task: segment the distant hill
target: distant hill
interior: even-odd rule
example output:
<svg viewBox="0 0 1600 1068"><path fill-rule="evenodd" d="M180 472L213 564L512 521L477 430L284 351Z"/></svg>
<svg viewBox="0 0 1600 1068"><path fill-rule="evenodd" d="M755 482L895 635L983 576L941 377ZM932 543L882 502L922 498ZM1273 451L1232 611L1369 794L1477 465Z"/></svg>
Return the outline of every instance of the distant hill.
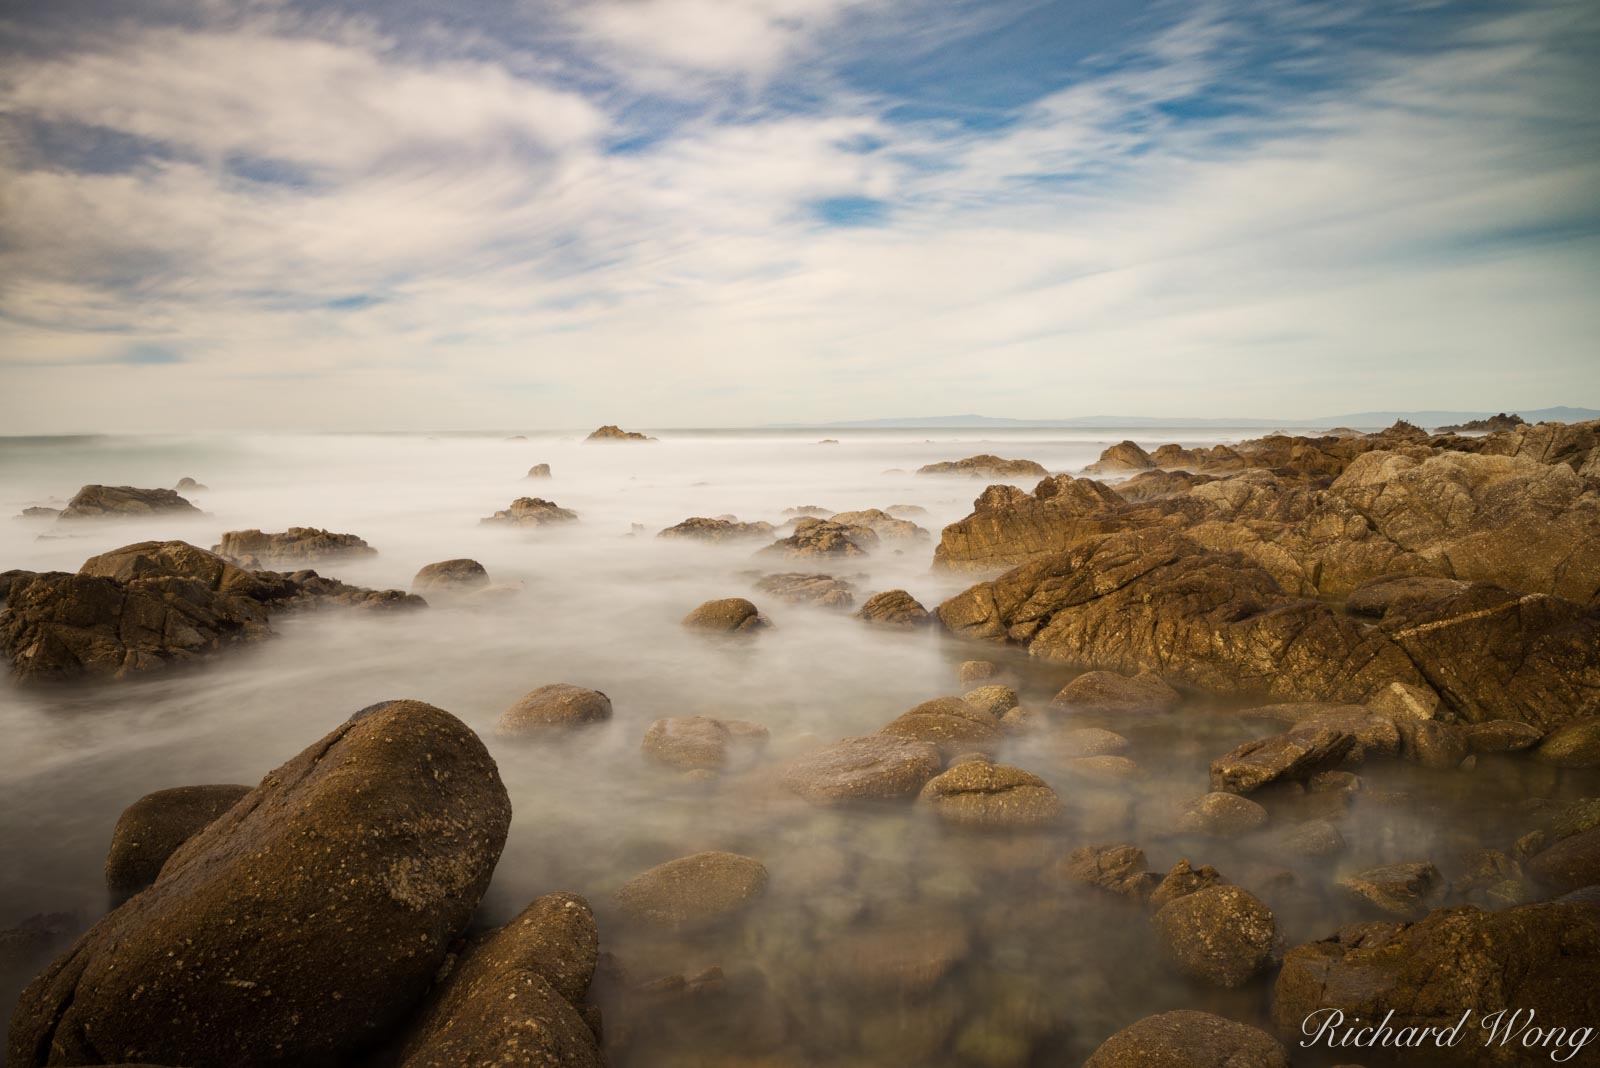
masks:
<svg viewBox="0 0 1600 1068"><path fill-rule="evenodd" d="M1130 416L1090 416L1045 420L1029 420L969 414L843 421L815 424L778 424L775 429L872 429L915 428L938 429L1009 429L1054 428L1099 429L1153 427L1197 427L1254 429L1277 428L1329 428L1342 426L1363 429L1378 429L1402 420L1427 428L1457 424L1490 417L1501 411L1519 415L1530 424L1544 421L1577 422L1600 419L1600 410L1564 406L1536 409L1508 409L1461 411L1430 410L1418 411L1374 411L1327 416L1310 419L1270 420L1255 418L1154 417Z"/></svg>

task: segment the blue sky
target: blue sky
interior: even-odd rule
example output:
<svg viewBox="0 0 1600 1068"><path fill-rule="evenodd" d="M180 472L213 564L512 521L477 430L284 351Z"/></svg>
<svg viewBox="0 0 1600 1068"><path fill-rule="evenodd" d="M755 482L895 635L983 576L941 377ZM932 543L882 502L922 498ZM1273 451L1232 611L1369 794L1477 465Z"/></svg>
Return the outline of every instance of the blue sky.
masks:
<svg viewBox="0 0 1600 1068"><path fill-rule="evenodd" d="M993 0L492 0L295 3L284 0L55 0L8 6L0 17L0 379L12 432L233 427L341 428L736 425L977 411L1026 418L1115 413L1290 418L1377 408L1492 408L1600 402L1600 7L1588 0L1497 4L1240 0L1180 4Z"/></svg>

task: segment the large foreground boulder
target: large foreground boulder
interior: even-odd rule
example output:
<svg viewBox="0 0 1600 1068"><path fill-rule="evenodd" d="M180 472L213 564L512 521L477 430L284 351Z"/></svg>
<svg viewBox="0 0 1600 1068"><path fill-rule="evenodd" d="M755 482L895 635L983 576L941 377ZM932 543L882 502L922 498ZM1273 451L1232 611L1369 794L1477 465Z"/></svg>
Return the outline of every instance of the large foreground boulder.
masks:
<svg viewBox="0 0 1600 1068"><path fill-rule="evenodd" d="M465 1065L494 1065L512 1068L600 1068L604 1063L596 1036L582 1016L582 1007L598 961L598 932L587 902L573 894L555 893L539 898L505 926L473 944L430 1000L407 1039L401 1068L458 1068Z"/></svg>
<svg viewBox="0 0 1600 1068"><path fill-rule="evenodd" d="M416 701L393 701L369 707L265 778L259 786L173 853L155 884L107 916L24 990L10 1029L8 1065L103 1064L137 1060L198 1068L349 1063L359 1050L391 1037L431 984L451 941L464 929L487 885L510 825L510 803L491 757L473 732L449 713Z"/></svg>
<svg viewBox="0 0 1600 1068"><path fill-rule="evenodd" d="M353 534L332 532L321 528L291 527L284 531L268 533L255 529L224 532L218 545L212 547L212 552L240 566L252 569L272 568L286 565L300 567L323 562L375 556L377 551L363 539Z"/></svg>
<svg viewBox="0 0 1600 1068"><path fill-rule="evenodd" d="M252 789L248 786L227 784L178 787L157 791L141 798L125 809L116 823L104 867L108 887L114 896L122 898L154 882L167 859L186 841L223 814Z"/></svg>
<svg viewBox="0 0 1600 1068"><path fill-rule="evenodd" d="M1143 1018L1110 1036L1087 1060L1083 1068L1289 1068L1287 1050L1272 1036L1256 1028L1204 1012L1192 1010L1176 1010Z"/></svg>
<svg viewBox="0 0 1600 1068"><path fill-rule="evenodd" d="M58 516L58 520L150 517L154 515L199 517L202 512L174 490L161 488L151 489L122 486L86 485L80 489Z"/></svg>
<svg viewBox="0 0 1600 1068"><path fill-rule="evenodd" d="M1452 1027L1467 1011L1471 1014L1463 1041L1440 1052L1438 1063L1473 1065L1550 1063L1547 1049L1532 1054L1518 1042L1485 1045L1484 1016L1504 1010L1524 1010L1538 1027L1589 1028L1600 1015L1600 905L1551 903L1521 906L1488 913L1470 905L1441 909L1414 923L1373 922L1346 927L1327 939L1296 947L1287 954L1274 988L1273 1021L1282 1035L1299 1035L1304 1021L1314 1013L1341 1013L1348 1026L1383 1020L1391 1012L1390 1027Z"/></svg>

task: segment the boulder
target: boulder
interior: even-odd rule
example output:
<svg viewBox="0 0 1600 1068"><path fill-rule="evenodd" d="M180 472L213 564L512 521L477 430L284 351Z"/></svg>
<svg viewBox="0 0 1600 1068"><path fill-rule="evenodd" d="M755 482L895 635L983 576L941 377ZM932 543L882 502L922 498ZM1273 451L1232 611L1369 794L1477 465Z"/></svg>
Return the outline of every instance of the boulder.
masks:
<svg viewBox="0 0 1600 1068"><path fill-rule="evenodd" d="M540 463L532 466L528 471L525 477L528 479L547 479L552 477L552 473L551 466L547 463Z"/></svg>
<svg viewBox="0 0 1600 1068"><path fill-rule="evenodd" d="M209 488L191 477L186 476L179 479L174 488L178 492L192 491L205 492Z"/></svg>
<svg viewBox="0 0 1600 1068"><path fill-rule="evenodd" d="M1181 695L1152 672L1142 672L1131 678L1113 671L1085 671L1063 687L1052 700L1053 704L1088 713L1110 715L1171 711L1180 703Z"/></svg>
<svg viewBox="0 0 1600 1068"><path fill-rule="evenodd" d="M1157 465L1150 455L1136 443L1130 440L1126 440L1105 449L1098 460L1084 469L1087 474L1130 474L1153 470Z"/></svg>
<svg viewBox="0 0 1600 1068"><path fill-rule="evenodd" d="M124 810L115 826L104 867L107 886L115 898L125 897L154 882L168 858L186 841L223 814L252 789L245 785L203 785L165 789L144 796Z"/></svg>
<svg viewBox="0 0 1600 1068"><path fill-rule="evenodd" d="M487 885L510 825L510 804L491 757L471 730L448 713L413 700L371 705L280 768L172 855L154 885L109 914L33 982L20 998L9 1035L9 1065L105 1063L130 1057L194 1067L349 1063L362 1050L393 1035L429 988L452 940L464 929Z"/></svg>
<svg viewBox="0 0 1600 1068"><path fill-rule="evenodd" d="M822 557L834 558L864 556L878 547L879 537L867 527L848 526L827 520L803 518L795 523L793 533L760 550L757 555L785 558L799 558Z"/></svg>
<svg viewBox="0 0 1600 1068"><path fill-rule="evenodd" d="M755 539L771 539L776 529L768 522L743 522L718 518L692 517L659 532L657 538L704 541L710 543Z"/></svg>
<svg viewBox="0 0 1600 1068"><path fill-rule="evenodd" d="M603 443L618 442L655 441L656 439L640 432L626 431L615 425L604 425L589 434L585 440L589 442L599 442Z"/></svg>
<svg viewBox="0 0 1600 1068"><path fill-rule="evenodd" d="M211 551L241 567L256 569L284 566L300 567L323 562L373 556L377 553L366 541L355 535L330 532L321 528L293 527L281 532L267 533L254 529L223 532L219 545L213 546Z"/></svg>
<svg viewBox="0 0 1600 1068"><path fill-rule="evenodd" d="M1345 610L1350 614L1377 619L1383 618L1391 609L1426 604L1458 595L1470 588L1470 583L1440 576L1413 574L1381 576L1358 585L1347 594L1344 604Z"/></svg>
<svg viewBox="0 0 1600 1068"><path fill-rule="evenodd" d="M1401 732L1393 718L1360 705L1313 702L1296 702L1247 709L1241 714L1247 717L1270 719L1288 724L1292 730L1332 729L1353 735L1355 741L1346 758L1350 764L1359 764L1369 756L1390 757L1397 755L1401 747Z"/></svg>
<svg viewBox="0 0 1600 1068"><path fill-rule="evenodd" d="M412 588L417 591L453 593L478 589L489 585L491 579L483 565L472 559L459 558L432 563L424 566L414 576Z"/></svg>
<svg viewBox="0 0 1600 1068"><path fill-rule="evenodd" d="M1227 885L1227 881L1210 865L1203 865L1196 870L1186 857L1172 868L1151 893L1148 904L1153 909L1158 910L1171 901L1209 887Z"/></svg>
<svg viewBox="0 0 1600 1068"><path fill-rule="evenodd" d="M1146 901L1161 880L1161 876L1147 870L1147 860L1143 851L1134 845L1119 844L1082 847L1074 850L1045 869L1043 876L1048 883L1087 885L1142 903Z"/></svg>
<svg viewBox="0 0 1600 1068"><path fill-rule="evenodd" d="M1526 863L1527 872L1539 882L1560 892L1573 891L1589 885L1600 884L1600 825L1562 838L1528 859Z"/></svg>
<svg viewBox="0 0 1600 1068"><path fill-rule="evenodd" d="M1294 826L1278 839L1281 848L1294 856L1313 858L1329 857L1342 852L1347 846L1346 840L1335 824L1326 819L1313 819Z"/></svg>
<svg viewBox="0 0 1600 1068"><path fill-rule="evenodd" d="M1600 906L1573 903L1525 905L1488 913L1472 905L1438 909L1415 923L1376 922L1348 926L1328 938L1293 948L1286 956L1274 987L1272 1017L1280 1034L1300 1035L1303 1021L1313 1013L1338 1010L1349 1023L1384 1020L1396 1031L1409 1027L1450 1027L1469 1011L1475 1036L1439 1052L1440 1063L1465 1066L1527 1064L1530 1051L1515 1043L1485 1045L1477 1024L1485 1015L1509 1009L1530 1011L1539 1026L1588 1027L1600 1011ZM1539 1063L1548 1063L1548 1051L1537 1051Z"/></svg>
<svg viewBox="0 0 1600 1068"><path fill-rule="evenodd" d="M923 702L909 710L882 728L879 733L934 744L948 757L998 743L1001 733L998 719L958 697L942 697Z"/></svg>
<svg viewBox="0 0 1600 1068"><path fill-rule="evenodd" d="M1174 829L1180 833L1233 837L1251 832L1265 826L1268 820L1267 810L1259 804L1232 792L1214 792L1180 802L1177 808Z"/></svg>
<svg viewBox="0 0 1600 1068"><path fill-rule="evenodd" d="M1573 720L1558 727L1545 736L1534 751L1534 755L1542 762L1563 768L1589 768L1600 767L1600 716L1590 716Z"/></svg>
<svg viewBox="0 0 1600 1068"><path fill-rule="evenodd" d="M1418 918L1440 902L1447 887L1438 869L1431 863L1412 862L1383 865L1340 879L1338 885L1349 894L1391 915L1408 918Z"/></svg>
<svg viewBox="0 0 1600 1068"><path fill-rule="evenodd" d="M676 929L691 928L714 923L742 911L765 891L768 878L766 868L754 858L718 851L706 851L661 864L629 880L613 895L613 906L629 921L644 925Z"/></svg>
<svg viewBox="0 0 1600 1068"><path fill-rule="evenodd" d="M693 630L720 634L751 633L770 626L770 622L763 616L752 602L743 598L726 598L704 602L682 619L682 625Z"/></svg>
<svg viewBox="0 0 1600 1068"><path fill-rule="evenodd" d="M1288 1068L1290 1062L1285 1047L1264 1031L1205 1012L1190 1010L1175 1010L1144 1018L1112 1035L1093 1052L1083 1068Z"/></svg>
<svg viewBox="0 0 1600 1068"><path fill-rule="evenodd" d="M964 684L970 685L974 683L979 683L994 677L999 673L999 666L992 661L984 660L968 660L962 662L958 668L958 680ZM0 591L0 599L3 599L3 591Z"/></svg>
<svg viewBox="0 0 1600 1068"><path fill-rule="evenodd" d="M560 683L546 685L529 692L502 714L498 723L498 732L504 736L537 736L610 720L613 711L610 699L600 691L569 684Z"/></svg>
<svg viewBox="0 0 1600 1068"><path fill-rule="evenodd" d="M856 618L872 624L900 629L918 629L934 622L934 617L913 597L906 590L896 589L881 592L871 596L855 614Z"/></svg>
<svg viewBox="0 0 1600 1068"><path fill-rule="evenodd" d="M1155 469L1140 472L1116 484L1115 493L1124 500L1135 503L1172 497L1186 492L1196 486L1216 481L1216 476L1179 470L1170 471Z"/></svg>
<svg viewBox="0 0 1600 1068"><path fill-rule="evenodd" d="M755 584L756 590L773 595L786 603L809 604L833 608L849 607L854 601L854 585L847 580L824 574L796 572L786 572L762 576Z"/></svg>
<svg viewBox="0 0 1600 1068"><path fill-rule="evenodd" d="M882 540L913 540L927 538L930 532L910 520L896 517L880 509L867 509L837 513L829 517L831 522L847 526L870 529Z"/></svg>
<svg viewBox="0 0 1600 1068"><path fill-rule="evenodd" d="M1063 805L1058 795L1039 777L1016 767L973 760L958 764L928 781L918 797L943 821L956 825L981 828L1010 828L1047 826L1058 822L1063 812Z"/></svg>
<svg viewBox="0 0 1600 1068"><path fill-rule="evenodd" d="M1163 947L1186 976L1221 987L1237 987L1267 967L1272 958L1277 941L1277 928L1271 911L1255 896L1237 886L1219 885L1200 889L1169 901L1156 912L1151 922Z"/></svg>
<svg viewBox="0 0 1600 1068"><path fill-rule="evenodd" d="M1005 459L991 454L981 454L955 461L940 462L926 465L917 470L918 475L950 475L991 479L1015 479L1048 476L1049 471L1034 461Z"/></svg>
<svg viewBox="0 0 1600 1068"><path fill-rule="evenodd" d="M1011 687L995 684L978 687L964 694L962 699L971 705L995 717L1001 717L1019 705L1019 695Z"/></svg>
<svg viewBox="0 0 1600 1068"><path fill-rule="evenodd" d="M740 721L726 721L704 716L658 718L648 729L641 744L644 755L655 762L682 770L719 770L726 766L740 749L750 751L766 745L769 731L757 724Z"/></svg>
<svg viewBox="0 0 1600 1068"><path fill-rule="evenodd" d="M1126 738L1114 732L1100 728L1078 728L1051 733L1046 742L1054 753L1066 759L1076 759L1120 754L1126 751L1130 744Z"/></svg>
<svg viewBox="0 0 1600 1068"><path fill-rule="evenodd" d="M1506 752L1527 749L1539 743L1544 735L1538 728L1521 722L1508 720L1492 720L1466 726L1462 734L1468 746L1473 752Z"/></svg>
<svg viewBox="0 0 1600 1068"><path fill-rule="evenodd" d="M569 1068L601 1068L605 1064L596 1035L584 1020L583 1003L598 960L598 933L587 903L573 894L555 893L540 898L502 928L476 941L440 984L411 1028L399 1062L401 1068L453 1068L462 1064L530 1067L559 1065Z"/></svg>
<svg viewBox="0 0 1600 1068"><path fill-rule="evenodd" d="M920 741L880 734L858 738L849 738L804 755L788 764L781 773L781 781L785 788L816 804L909 798L917 795L927 781L940 771L941 761L937 747Z"/></svg>
<svg viewBox="0 0 1600 1068"><path fill-rule="evenodd" d="M62 513L62 509L45 506L29 506L23 508L15 518L25 520L35 520L58 519Z"/></svg>
<svg viewBox="0 0 1600 1068"><path fill-rule="evenodd" d="M935 555L935 569L955 571L995 570L1024 563L1069 549L1085 539L1119 530L1128 525L1117 508L1124 503L1114 490L1095 480L1059 476L1042 480L1031 494L1011 485L990 486L974 502L973 514L944 528Z"/></svg>
<svg viewBox="0 0 1600 1068"><path fill-rule="evenodd" d="M579 519L576 512L558 506L553 502L541 498L523 497L513 501L509 507L481 520L484 525L541 526L570 522Z"/></svg>
<svg viewBox="0 0 1600 1068"><path fill-rule="evenodd" d="M1336 766L1344 761L1355 745L1355 735L1328 728L1311 728L1292 731L1246 743L1213 761L1210 766L1212 790L1241 794L1248 793L1274 782L1303 780L1315 773Z"/></svg>
<svg viewBox="0 0 1600 1068"><path fill-rule="evenodd" d="M172 489L146 489L124 486L85 485L79 490L60 513L58 520L149 517L156 515L186 517L198 517L204 513Z"/></svg>

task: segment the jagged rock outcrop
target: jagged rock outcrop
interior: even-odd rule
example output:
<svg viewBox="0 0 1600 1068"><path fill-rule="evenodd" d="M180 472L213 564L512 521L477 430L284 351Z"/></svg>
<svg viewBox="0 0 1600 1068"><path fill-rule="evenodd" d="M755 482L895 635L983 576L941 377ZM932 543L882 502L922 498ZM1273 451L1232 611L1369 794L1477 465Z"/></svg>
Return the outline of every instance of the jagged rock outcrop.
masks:
<svg viewBox="0 0 1600 1068"><path fill-rule="evenodd" d="M80 489L58 516L59 520L146 517L156 515L199 517L202 512L174 490L161 488L151 489L122 486L86 485Z"/></svg>
<svg viewBox="0 0 1600 1068"><path fill-rule="evenodd" d="M1175 1010L1143 1018L1107 1038L1084 1064L1084 1068L1288 1068L1290 1062L1285 1047L1265 1031L1209 1013L1193 1010Z"/></svg>
<svg viewBox="0 0 1600 1068"><path fill-rule="evenodd" d="M540 526L575 521L578 517L576 512L558 506L553 502L540 498L523 497L513 501L509 507L481 520L481 524L523 526Z"/></svg>
<svg viewBox="0 0 1600 1068"><path fill-rule="evenodd" d="M1445 425L1436 428L1436 433L1489 432L1513 430L1527 423L1520 415L1501 412L1493 416L1468 420L1460 424Z"/></svg>
<svg viewBox="0 0 1600 1068"><path fill-rule="evenodd" d="M589 434L585 440L589 442L618 442L655 441L656 439L642 433L623 430L615 425L604 425Z"/></svg>
<svg viewBox="0 0 1600 1068"><path fill-rule="evenodd" d="M796 521L793 533L760 550L757 555L784 558L807 558L816 557L835 558L867 555L879 546L878 535L869 528L804 517Z"/></svg>
<svg viewBox="0 0 1600 1068"><path fill-rule="evenodd" d="M830 517L830 521L850 527L859 527L871 530L882 540L913 540L929 537L929 531L909 520L895 517L880 509L866 509L838 513Z"/></svg>
<svg viewBox="0 0 1600 1068"><path fill-rule="evenodd" d="M211 551L240 566L251 569L275 568L283 565L300 566L336 560L375 556L377 551L363 539L353 534L332 532L324 529L305 527L292 527L283 532L267 533L254 529L223 532L219 545L212 546Z"/></svg>
<svg viewBox="0 0 1600 1068"><path fill-rule="evenodd" d="M719 543L725 541L772 538L776 529L768 522L744 522L717 518L691 517L674 526L661 530L656 536L667 539L685 539Z"/></svg>
<svg viewBox="0 0 1600 1068"><path fill-rule="evenodd" d="M944 528L934 559L935 568L951 570L990 570L1015 565L1065 550L1088 537L1120 531L1129 525L1117 507L1125 502L1111 488L1093 480L1059 476L1041 481L1031 495L1013 486L991 486L975 501L973 514Z"/></svg>
<svg viewBox="0 0 1600 1068"><path fill-rule="evenodd" d="M955 461L940 462L926 465L918 469L917 475L951 475L975 478L1012 479L1048 476L1049 471L1035 461L1006 459L990 454L982 454Z"/></svg>
<svg viewBox="0 0 1600 1068"><path fill-rule="evenodd" d="M919 799L943 821L958 826L981 828L1032 828L1052 825L1062 817L1064 806L1059 796L1043 779L1023 769L976 759L962 762L929 780L920 792Z"/></svg>
<svg viewBox="0 0 1600 1068"><path fill-rule="evenodd" d="M395 1034L431 985L452 940L463 932L488 883L510 826L510 803L493 761L475 734L451 714L417 701L394 701L371 706L267 776L260 785L172 854L155 883L101 920L23 992L10 1029L8 1063L19 1068L49 1064L107 1064L136 1058L195 1068L350 1063L358 1052Z"/></svg>
<svg viewBox="0 0 1600 1068"><path fill-rule="evenodd" d="M1150 455L1141 446L1130 440L1125 440L1104 450L1098 460L1084 468L1086 474L1128 474L1153 470L1157 465Z"/></svg>

